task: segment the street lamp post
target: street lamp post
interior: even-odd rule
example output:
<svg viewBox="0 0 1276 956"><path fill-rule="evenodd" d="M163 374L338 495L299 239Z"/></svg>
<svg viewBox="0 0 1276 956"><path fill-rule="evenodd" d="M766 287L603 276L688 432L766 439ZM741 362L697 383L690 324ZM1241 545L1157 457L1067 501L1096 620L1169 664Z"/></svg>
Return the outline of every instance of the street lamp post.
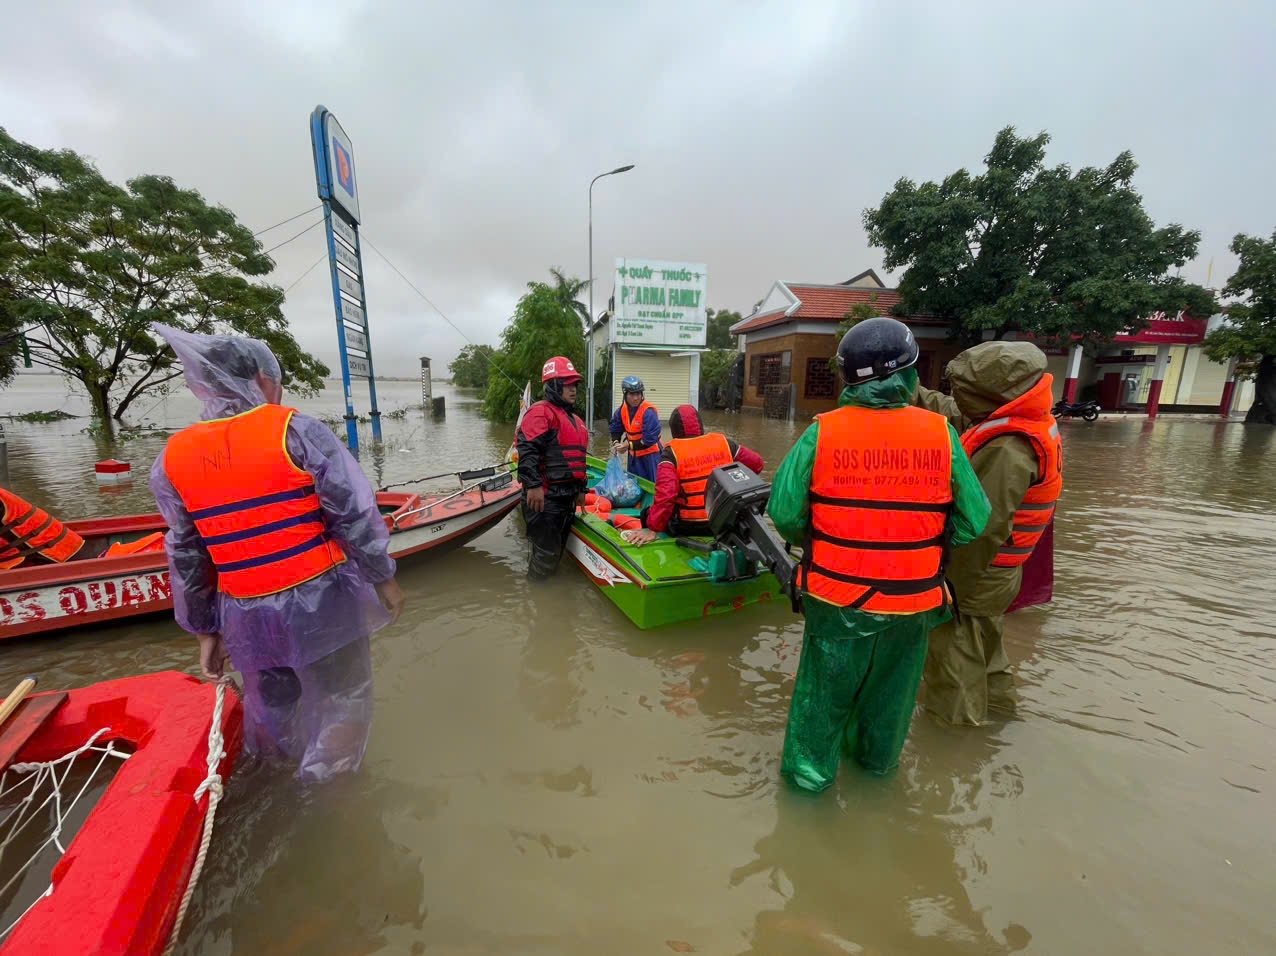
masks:
<svg viewBox="0 0 1276 956"><path fill-rule="evenodd" d="M593 297L594 276L593 269L592 218L592 190L595 183L601 178L626 172L634 169L634 164L628 164L595 176L589 186L588 194L589 216L589 318L587 324L587 395L586 399L587 409L586 422L588 431L592 434L594 418L594 409L595 351L592 339L592 333L595 321Z"/></svg>

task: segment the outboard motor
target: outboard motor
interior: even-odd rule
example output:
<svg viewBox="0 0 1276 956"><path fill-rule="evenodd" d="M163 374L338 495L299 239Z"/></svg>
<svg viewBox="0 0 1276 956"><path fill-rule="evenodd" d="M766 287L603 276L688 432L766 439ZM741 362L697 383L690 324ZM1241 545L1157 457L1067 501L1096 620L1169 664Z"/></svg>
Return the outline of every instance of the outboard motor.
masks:
<svg viewBox="0 0 1276 956"><path fill-rule="evenodd" d="M721 580L737 580L752 577L758 573L758 565L763 566L776 576L784 592L790 596L795 612L800 611L799 596L794 585L798 561L789 551L789 547L766 522L763 516L770 496L771 486L739 462L715 468L709 475L705 491L705 508L714 540L711 544L682 538L677 539L680 545L702 551L710 555L711 564L722 563L724 568L716 576Z"/></svg>

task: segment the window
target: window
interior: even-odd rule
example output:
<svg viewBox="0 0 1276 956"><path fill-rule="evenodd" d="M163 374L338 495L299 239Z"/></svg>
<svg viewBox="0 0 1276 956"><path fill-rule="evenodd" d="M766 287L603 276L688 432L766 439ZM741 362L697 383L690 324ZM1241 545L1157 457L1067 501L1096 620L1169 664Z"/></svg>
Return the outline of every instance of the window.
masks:
<svg viewBox="0 0 1276 956"><path fill-rule="evenodd" d="M804 397L808 399L832 399L836 397L837 391L837 375L830 366L829 359L812 357L807 360L804 390Z"/></svg>
<svg viewBox="0 0 1276 956"><path fill-rule="evenodd" d="M791 368L791 352L787 351L766 354L754 357L758 364L758 372L756 384L760 390L768 386L789 384Z"/></svg>

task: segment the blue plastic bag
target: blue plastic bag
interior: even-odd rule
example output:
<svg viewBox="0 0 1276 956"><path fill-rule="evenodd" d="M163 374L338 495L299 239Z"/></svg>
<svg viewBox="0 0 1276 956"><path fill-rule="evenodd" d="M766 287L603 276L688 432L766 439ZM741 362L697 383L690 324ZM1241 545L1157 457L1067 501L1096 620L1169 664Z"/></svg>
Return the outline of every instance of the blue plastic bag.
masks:
<svg viewBox="0 0 1276 956"><path fill-rule="evenodd" d="M636 477L626 471L619 455L614 455L608 460L603 479L592 489L595 493L610 499L615 507L632 507L640 502L643 494Z"/></svg>

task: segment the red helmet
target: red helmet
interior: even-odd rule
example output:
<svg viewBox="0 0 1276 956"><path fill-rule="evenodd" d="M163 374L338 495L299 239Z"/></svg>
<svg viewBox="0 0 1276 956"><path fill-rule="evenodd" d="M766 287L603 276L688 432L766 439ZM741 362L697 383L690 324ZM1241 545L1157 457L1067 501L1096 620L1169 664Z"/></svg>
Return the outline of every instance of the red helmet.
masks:
<svg viewBox="0 0 1276 956"><path fill-rule="evenodd" d="M555 379L561 379L564 384L572 384L580 381L582 377L574 367L573 363L568 358L561 356L555 356L546 361L542 370L542 383Z"/></svg>

